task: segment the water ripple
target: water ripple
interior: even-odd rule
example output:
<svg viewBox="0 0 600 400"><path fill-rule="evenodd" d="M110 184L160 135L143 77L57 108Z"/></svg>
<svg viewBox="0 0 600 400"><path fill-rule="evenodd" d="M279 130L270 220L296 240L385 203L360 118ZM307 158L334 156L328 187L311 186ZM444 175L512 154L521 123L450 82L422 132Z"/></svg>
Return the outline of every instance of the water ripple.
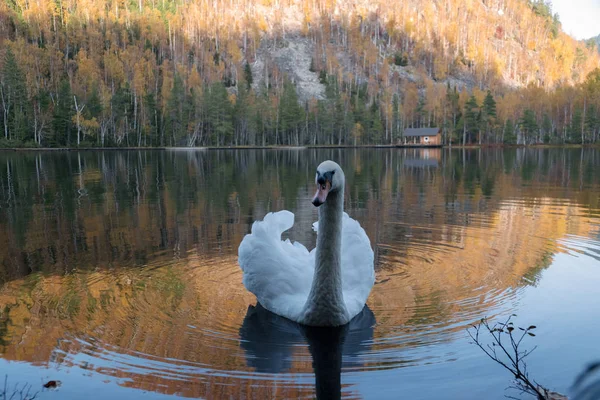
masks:
<svg viewBox="0 0 600 400"><path fill-rule="evenodd" d="M592 277L600 264L600 181L594 176L578 175L577 165L595 170L598 159L583 151L537 152L526 149L482 152L374 150L332 150L228 152L145 152L134 158L107 152L82 153L80 164L73 154L13 156L0 154L0 178L6 175L5 165L10 165L17 191L0 185L0 232L0 349L2 360L21 361L46 368L44 374L68 372L60 394L71 400L69 385L85 375L101 382L113 378L117 385L186 397L221 398L315 398L315 377L332 383L344 398L396 398L400 392L408 398L437 398L423 394L442 387L448 398L466 398L471 391L502 399L508 379L489 389L498 378L496 367L469 344L465 329L482 318L502 318L513 313L561 313L562 321L571 316L568 332L558 318L543 318L539 339L550 338L535 356L544 359L540 380L549 377L563 388L558 368L575 369L588 353L592 342L576 343L571 331L584 335L595 311L590 307L582 318L581 299L595 299L598 285L581 283L577 277ZM310 227L317 216L310 200L316 161L333 157L345 166L347 211L364 226L376 253L376 284L361 317L344 330L320 331L303 327L264 311L244 288L235 252L253 222L273 210L290 209L296 214L296 226L284 235L312 247L316 238ZM576 282L583 292L580 297L563 293L564 306L552 301L564 282ZM555 342L569 351L568 357L552 360ZM421 156L433 161L419 169ZM47 166L38 176L39 165Z"/></svg>

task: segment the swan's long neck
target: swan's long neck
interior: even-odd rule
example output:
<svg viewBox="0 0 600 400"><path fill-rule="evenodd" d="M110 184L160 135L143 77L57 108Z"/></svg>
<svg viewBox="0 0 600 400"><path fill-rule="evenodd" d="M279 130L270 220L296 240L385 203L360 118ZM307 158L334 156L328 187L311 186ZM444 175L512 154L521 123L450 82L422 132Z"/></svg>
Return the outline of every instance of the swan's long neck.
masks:
<svg viewBox="0 0 600 400"><path fill-rule="evenodd" d="M342 287L341 262L341 254L343 207L344 196L342 188L334 192L330 192L325 203L319 209L319 221L314 275L310 293L304 308L302 322L308 325L325 326L338 326L349 322L349 316L344 301Z"/></svg>

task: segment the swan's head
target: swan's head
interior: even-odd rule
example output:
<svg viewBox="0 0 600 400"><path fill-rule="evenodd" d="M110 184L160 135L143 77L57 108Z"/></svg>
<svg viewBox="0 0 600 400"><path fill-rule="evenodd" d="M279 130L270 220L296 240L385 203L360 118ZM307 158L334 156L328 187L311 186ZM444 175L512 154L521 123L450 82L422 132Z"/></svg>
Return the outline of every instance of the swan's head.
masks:
<svg viewBox="0 0 600 400"><path fill-rule="evenodd" d="M343 171L339 165L332 161L328 160L321 163L317 168L315 180L317 187L317 191L312 201L313 205L317 207L325 203L329 194L338 191L343 191L345 182L345 177Z"/></svg>

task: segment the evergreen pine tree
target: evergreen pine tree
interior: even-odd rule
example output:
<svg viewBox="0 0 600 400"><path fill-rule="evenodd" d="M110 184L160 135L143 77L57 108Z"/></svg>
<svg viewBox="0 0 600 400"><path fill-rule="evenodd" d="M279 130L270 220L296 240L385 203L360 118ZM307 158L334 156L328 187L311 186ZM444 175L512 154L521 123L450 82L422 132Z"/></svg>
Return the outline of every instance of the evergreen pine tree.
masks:
<svg viewBox="0 0 600 400"><path fill-rule="evenodd" d="M497 115L496 102L493 97L490 90L488 90L485 98L483 104L483 108L487 116L495 118Z"/></svg>
<svg viewBox="0 0 600 400"><path fill-rule="evenodd" d="M83 112L86 119L90 119L94 118L99 119L101 115L103 110L103 106L100 97L98 87L97 85L93 85L90 97L87 103L87 105Z"/></svg>
<svg viewBox="0 0 600 400"><path fill-rule="evenodd" d="M569 136L569 143L575 143L580 144L582 140L581 134L582 118L582 112L580 108L576 107L568 130Z"/></svg>
<svg viewBox="0 0 600 400"><path fill-rule="evenodd" d="M460 114L457 120L456 126L455 127L453 131L453 137L455 142L460 144L462 139L462 144L464 144L465 139L466 139L464 135L466 127L465 126L465 120L462 114Z"/></svg>
<svg viewBox="0 0 600 400"><path fill-rule="evenodd" d="M466 131L472 139L478 131L478 117L479 113L478 110L478 106L476 98L472 95L466 103L465 106L465 112L464 121L463 121L466 125ZM467 140L463 137L463 141Z"/></svg>
<svg viewBox="0 0 600 400"><path fill-rule="evenodd" d="M123 144L128 145L129 131L132 120L133 109L131 93L128 82L124 86L117 89L111 100L112 106L112 110L115 122L115 132L113 132L113 136L114 144L119 145Z"/></svg>
<svg viewBox="0 0 600 400"><path fill-rule="evenodd" d="M158 121L159 115L155 96L153 92L148 92L144 97L144 104L148 121L147 133L149 141L152 146L160 146L159 129L159 125Z"/></svg>
<svg viewBox="0 0 600 400"><path fill-rule="evenodd" d="M181 145L181 141L186 133L186 118L184 114L184 106L186 103L186 95L183 81L177 72L174 76L173 84L167 104L166 111L167 126L170 134L170 145L174 146Z"/></svg>
<svg viewBox="0 0 600 400"><path fill-rule="evenodd" d="M526 109L520 122L521 130L524 136L525 143L531 143L534 136L538 129L539 129L534 111L530 109Z"/></svg>
<svg viewBox="0 0 600 400"><path fill-rule="evenodd" d="M60 146L70 145L70 134L72 126L72 117L74 113L73 104L73 100L70 83L67 79L63 79L60 84L55 102L54 109L53 121L52 125L53 129L53 134L49 141L51 145Z"/></svg>
<svg viewBox="0 0 600 400"><path fill-rule="evenodd" d="M503 135L503 142L506 144L516 144L517 138L516 139L515 129L514 125L511 119L507 119L504 126Z"/></svg>
<svg viewBox="0 0 600 400"><path fill-rule="evenodd" d="M380 115L377 101L373 101L370 108L370 117L369 115L370 123L370 128L368 134L369 143L373 144L376 143L380 143L383 132L383 126Z"/></svg>
<svg viewBox="0 0 600 400"><path fill-rule="evenodd" d="M233 134L232 107L228 97L227 91L222 82L215 82L210 87L207 97L207 118L210 125L211 144L216 145L230 145Z"/></svg>
<svg viewBox="0 0 600 400"><path fill-rule="evenodd" d="M246 63L244 67L244 76L246 84L247 89L250 89L252 85L253 81L253 77L251 68L249 64L250 63Z"/></svg>
<svg viewBox="0 0 600 400"><path fill-rule="evenodd" d="M397 143L401 139L402 131L400 115L399 104L399 96L395 93L392 100L392 143Z"/></svg>
<svg viewBox="0 0 600 400"><path fill-rule="evenodd" d="M489 140L489 136L491 131L496 124L497 112L496 106L496 102L493 97L490 90L488 90L485 98L483 104L482 123L485 130L486 136L486 141Z"/></svg>
<svg viewBox="0 0 600 400"><path fill-rule="evenodd" d="M321 70L319 73L319 80L321 84L326 85L328 82L327 78L327 74L325 70Z"/></svg>
<svg viewBox="0 0 600 400"><path fill-rule="evenodd" d="M249 92L249 85L239 85L235 104L233 108L233 118L235 145L248 144L245 140L247 139L252 119L251 117L252 113L250 109Z"/></svg>
<svg viewBox="0 0 600 400"><path fill-rule="evenodd" d="M282 134L289 138L298 139L298 125L304 120L304 111L299 104L295 86L288 79L284 83L283 93L281 97L280 108L280 126ZM296 144L299 144L298 140L296 140Z"/></svg>
<svg viewBox="0 0 600 400"><path fill-rule="evenodd" d="M595 138L597 133L600 126L600 120L597 108L592 106L587 109L585 120L584 122L586 131L587 131L590 137Z"/></svg>
<svg viewBox="0 0 600 400"><path fill-rule="evenodd" d="M550 117L547 113L545 113L543 118L542 125L542 130L544 135L543 139L544 143L550 143L551 139L552 131L552 121Z"/></svg>
<svg viewBox="0 0 600 400"><path fill-rule="evenodd" d="M25 76L15 58L14 54L10 48L8 48L5 56L3 68L2 90L3 102L5 108L6 126L5 135L10 139L21 141L29 139L31 135L30 123L28 119L32 113L31 106L27 98L27 90Z"/></svg>

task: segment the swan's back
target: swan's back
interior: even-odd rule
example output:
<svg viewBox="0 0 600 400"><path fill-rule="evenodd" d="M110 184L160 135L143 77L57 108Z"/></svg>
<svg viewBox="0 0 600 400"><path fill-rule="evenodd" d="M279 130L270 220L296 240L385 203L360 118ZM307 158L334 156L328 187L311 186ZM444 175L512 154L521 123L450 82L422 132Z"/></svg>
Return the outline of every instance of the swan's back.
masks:
<svg viewBox="0 0 600 400"><path fill-rule="evenodd" d="M260 303L268 310L297 322L308 297L314 273L315 257L315 250L309 251L301 243L281 240L281 234L292 227L294 222L294 214L288 211L281 211L267 214L263 221L254 222L251 233L245 236L239 247L239 263L244 274L243 281L246 288L255 295ZM360 224L344 213L342 231L342 281L344 301L350 317L357 315L363 308L374 283L373 254L368 237ZM314 223L314 229L318 231L318 223Z"/></svg>

